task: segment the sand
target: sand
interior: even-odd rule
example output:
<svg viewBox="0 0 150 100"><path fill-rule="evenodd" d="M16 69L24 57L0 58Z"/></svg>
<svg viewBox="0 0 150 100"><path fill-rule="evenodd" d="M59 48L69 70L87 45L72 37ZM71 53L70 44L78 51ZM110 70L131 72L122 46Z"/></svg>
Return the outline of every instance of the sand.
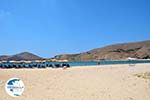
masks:
<svg viewBox="0 0 150 100"><path fill-rule="evenodd" d="M150 79L146 79L139 77L138 77L134 74L138 74L146 72L150 72L150 64L138 64L134 66L124 65L106 65L83 67L78 67L70 68L65 70L61 69L50 69L52 68L46 69L0 69L0 100L150 100ZM5 91L4 87L5 83L8 79L13 77L16 77L21 78L25 85L25 90L22 96L15 98L8 95Z"/></svg>

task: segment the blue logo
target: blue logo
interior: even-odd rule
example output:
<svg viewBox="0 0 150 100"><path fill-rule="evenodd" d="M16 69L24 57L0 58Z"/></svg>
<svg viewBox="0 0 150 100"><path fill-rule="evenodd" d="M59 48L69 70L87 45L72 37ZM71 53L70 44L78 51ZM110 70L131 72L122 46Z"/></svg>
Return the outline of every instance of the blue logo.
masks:
<svg viewBox="0 0 150 100"><path fill-rule="evenodd" d="M22 95L23 92L25 87L24 88L24 84L22 80L18 78L12 78L10 79L6 82L5 89L8 94L9 95L13 97L17 97Z"/></svg>

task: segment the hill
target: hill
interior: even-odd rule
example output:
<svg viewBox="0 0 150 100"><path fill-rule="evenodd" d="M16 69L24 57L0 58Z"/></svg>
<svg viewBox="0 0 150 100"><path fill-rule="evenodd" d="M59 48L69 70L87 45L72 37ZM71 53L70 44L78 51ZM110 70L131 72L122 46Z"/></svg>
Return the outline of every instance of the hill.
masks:
<svg viewBox="0 0 150 100"><path fill-rule="evenodd" d="M5 55L1 55L0 58L0 60L6 60L11 56Z"/></svg>
<svg viewBox="0 0 150 100"><path fill-rule="evenodd" d="M94 49L89 51L77 54L70 54L58 55L54 57L54 59L61 60L78 61L95 60L116 60L125 59L129 57L132 57L142 59L146 59L150 58L150 40L146 41L130 43L125 43L110 45L105 47L99 48Z"/></svg>
<svg viewBox="0 0 150 100"><path fill-rule="evenodd" d="M17 61L22 60L40 60L44 59L34 54L27 52L23 52L21 53L10 56L0 56L0 60L9 60L7 61L13 60Z"/></svg>

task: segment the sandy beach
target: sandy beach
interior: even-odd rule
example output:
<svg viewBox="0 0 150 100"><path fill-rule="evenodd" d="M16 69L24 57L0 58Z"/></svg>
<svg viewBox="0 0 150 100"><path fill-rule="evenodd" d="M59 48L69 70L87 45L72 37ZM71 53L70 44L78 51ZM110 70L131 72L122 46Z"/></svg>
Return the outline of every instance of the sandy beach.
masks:
<svg viewBox="0 0 150 100"><path fill-rule="evenodd" d="M134 74L141 74L146 72L150 72L150 64L136 64L135 66L123 65L106 65L83 67L75 67L64 70L62 69L53 69L49 68L45 69L0 69L0 100L150 100L150 79L145 79L141 77L138 77ZM21 78L25 85L25 90L21 97L14 98L8 95L5 91L4 87L7 80L12 77L16 77Z"/></svg>

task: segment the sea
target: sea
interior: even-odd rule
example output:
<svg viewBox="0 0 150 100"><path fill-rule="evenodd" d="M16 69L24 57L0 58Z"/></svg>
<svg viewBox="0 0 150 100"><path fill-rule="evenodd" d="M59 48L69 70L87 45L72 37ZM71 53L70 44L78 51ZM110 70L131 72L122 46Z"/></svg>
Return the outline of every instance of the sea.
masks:
<svg viewBox="0 0 150 100"><path fill-rule="evenodd" d="M150 65L150 60L101 60L99 61L82 61L70 62L66 62L71 66L88 66L101 65L109 65L122 64L127 64L131 65L143 63L149 63Z"/></svg>
<svg viewBox="0 0 150 100"><path fill-rule="evenodd" d="M11 65L12 67L12 65L21 66L32 66L36 64L36 65L41 66L47 66L51 65L60 64L60 65L65 63L66 65L66 63L70 65L71 67L84 66L88 66L103 65L108 65L123 64L127 64L132 65L144 63L149 63L150 65L150 59L148 60L107 60L93 61L81 61L67 62L50 62L38 63L34 62L25 64L27 63L21 63L17 64L8 62L2 63L0 63L0 66L7 66Z"/></svg>

